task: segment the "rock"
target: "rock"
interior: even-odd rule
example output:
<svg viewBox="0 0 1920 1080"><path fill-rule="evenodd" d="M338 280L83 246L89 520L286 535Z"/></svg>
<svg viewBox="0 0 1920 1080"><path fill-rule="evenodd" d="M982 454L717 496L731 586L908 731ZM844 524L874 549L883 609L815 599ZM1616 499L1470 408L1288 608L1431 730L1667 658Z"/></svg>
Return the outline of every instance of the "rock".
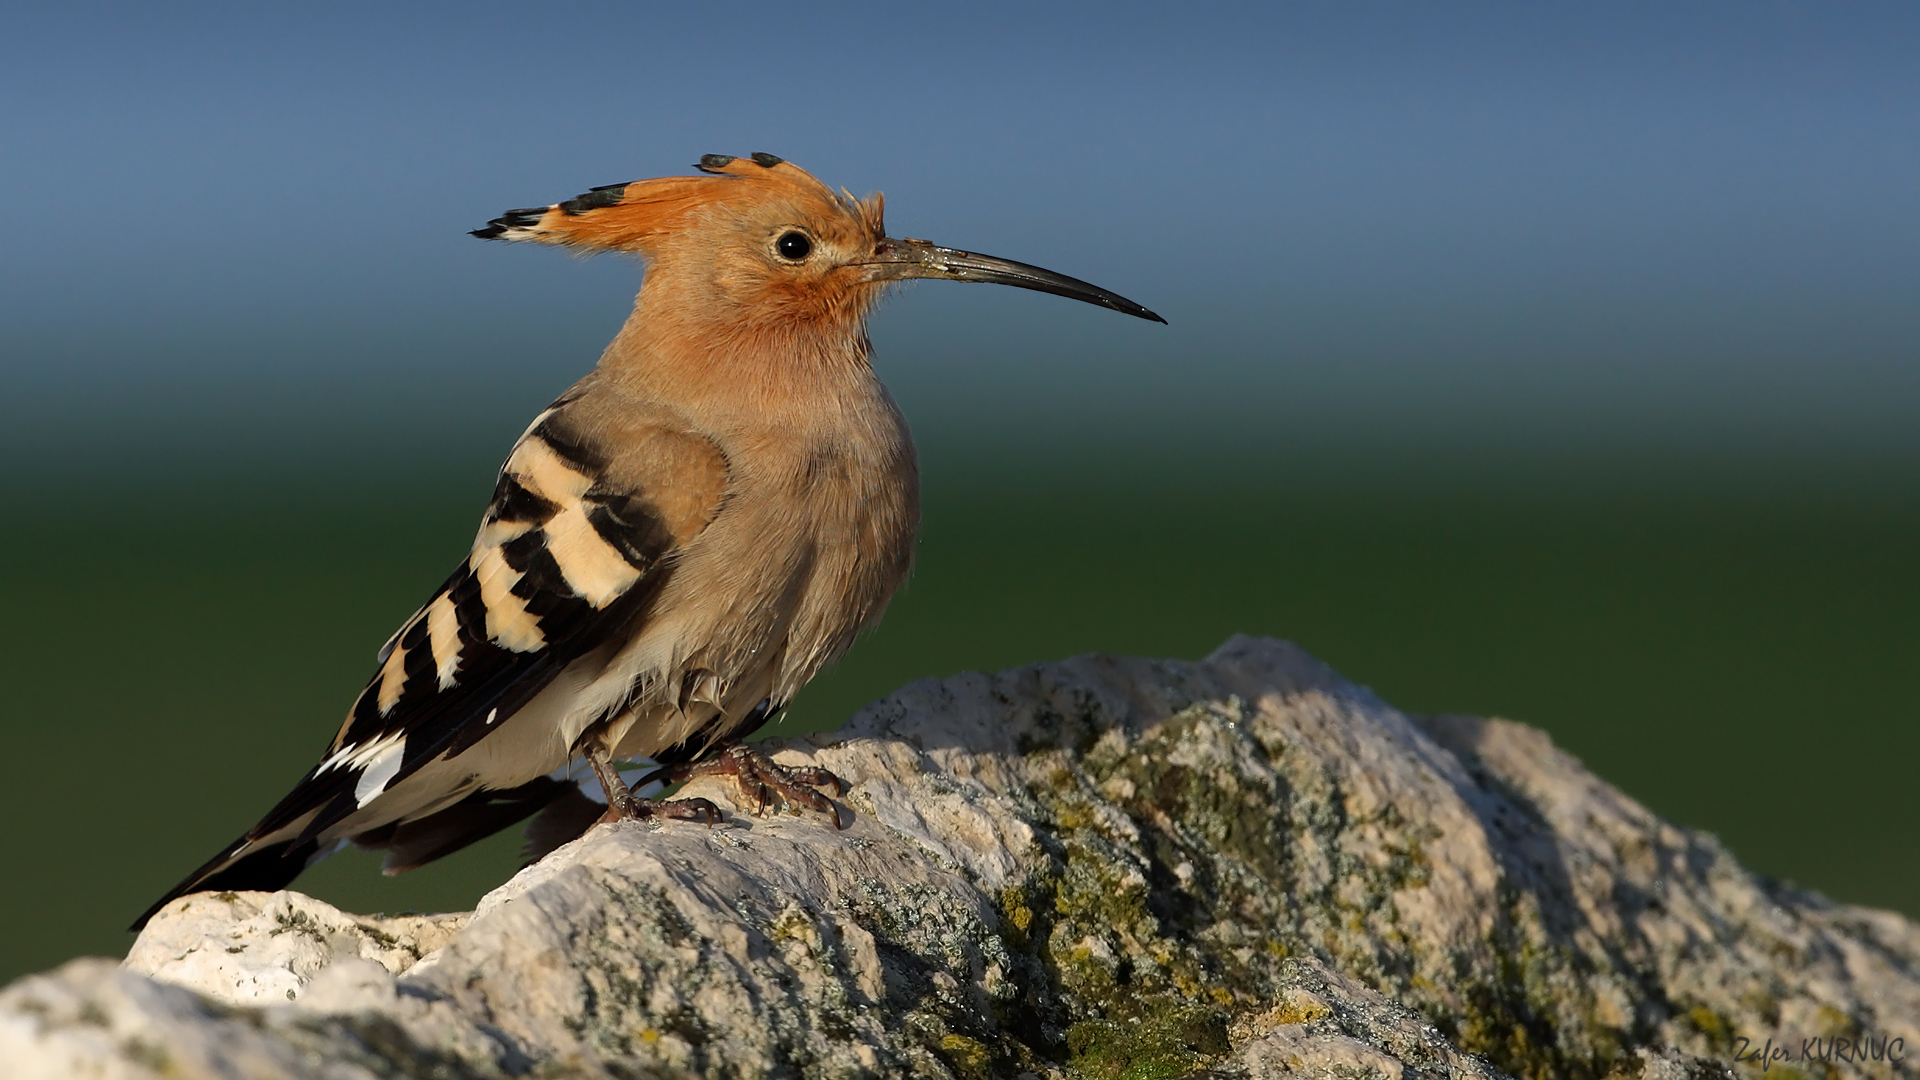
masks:
<svg viewBox="0 0 1920 1080"><path fill-rule="evenodd" d="M282 1078L353 1080L394 1077L501 1077L524 1074L529 1064L464 1018L450 1018L425 1003L400 998L389 975L384 984L362 983L358 998L329 994L327 1007L236 1008L133 972L108 959L80 959L49 973L22 978L0 993L0 1074L11 1080L150 1080L154 1077L233 1080L276 1080ZM320 974L313 986L340 985L339 974L381 970L372 963L350 958ZM624 1075L640 1077L655 1075L635 1068Z"/></svg>
<svg viewBox="0 0 1920 1080"><path fill-rule="evenodd" d="M297 998L300 989L324 968L343 957L365 958L396 976L448 942L468 920L469 915L378 917L349 916L325 903L289 890L271 894L201 893L186 897L138 938L124 965L132 971L197 991L227 1004L277 1003Z"/></svg>
<svg viewBox="0 0 1920 1080"><path fill-rule="evenodd" d="M777 760L825 765L854 783L845 832L814 816L600 827L513 878L466 916L385 920L347 915L295 893L187 897L153 920L124 967L83 960L0 991L0 1057L28 1076L619 1076L1231 1077L1352 1076L1709 1078L1769 1039L1797 1055L1863 1047L1862 1075L1913 1076L1920 1047L1920 931L1898 915L1843 906L1743 871L1711 837L1664 822L1590 774L1537 731L1504 721L1403 715L1283 642L1236 638L1202 663L1094 657L908 685L833 734L778 743ZM705 780L688 791L728 804L729 790Z"/></svg>

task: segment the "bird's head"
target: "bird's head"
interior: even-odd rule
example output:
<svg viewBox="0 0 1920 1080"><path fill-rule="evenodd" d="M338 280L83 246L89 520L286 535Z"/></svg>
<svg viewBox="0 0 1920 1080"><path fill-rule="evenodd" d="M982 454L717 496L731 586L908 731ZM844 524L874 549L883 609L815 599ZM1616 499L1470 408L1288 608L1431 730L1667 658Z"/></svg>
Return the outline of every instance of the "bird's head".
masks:
<svg viewBox="0 0 1920 1080"><path fill-rule="evenodd" d="M1143 307L1096 286L1029 265L886 235L880 194L862 200L831 189L794 164L758 152L746 158L707 154L696 166L707 175L651 179L598 188L559 204L510 211L472 234L482 238L557 244L585 252L620 251L638 254L649 262L648 294L658 295L678 311L733 328L813 326L855 331L885 286L898 280L929 278L1006 284L1058 294L1155 321L1165 321Z"/></svg>

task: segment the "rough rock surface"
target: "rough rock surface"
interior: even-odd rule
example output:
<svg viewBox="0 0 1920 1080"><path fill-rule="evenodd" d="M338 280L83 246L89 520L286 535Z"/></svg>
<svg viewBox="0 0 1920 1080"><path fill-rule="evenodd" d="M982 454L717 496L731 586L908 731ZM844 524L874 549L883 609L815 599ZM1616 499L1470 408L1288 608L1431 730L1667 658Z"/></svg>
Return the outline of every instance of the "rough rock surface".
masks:
<svg viewBox="0 0 1920 1080"><path fill-rule="evenodd" d="M1914 1076L1920 1055L1920 931L1898 915L1842 906L1744 872L1711 837L1666 823L1590 774L1536 730L1503 721L1403 715L1283 642L1237 638L1201 663L1095 657L913 684L864 710L841 732L782 743L778 759L822 764L853 782L854 825L839 833L817 817L734 818L716 829L681 823L601 827L495 890L472 915L384 919L345 915L297 893L200 895L180 901L151 924L124 966L84 959L0 991L0 1058L9 1076L1130 1077L1700 1077L1762 1073L1733 1058L1770 1040L1792 1053L1768 1075ZM711 783L691 792L728 802Z"/></svg>
<svg viewBox="0 0 1920 1080"><path fill-rule="evenodd" d="M276 893L198 893L182 899L137 939L124 964L131 970L195 989L212 998L238 1005L296 1000L299 992L315 975L341 958L355 957L376 963L396 976L448 943L470 918L466 913L431 916L351 916L303 894L288 891Z"/></svg>

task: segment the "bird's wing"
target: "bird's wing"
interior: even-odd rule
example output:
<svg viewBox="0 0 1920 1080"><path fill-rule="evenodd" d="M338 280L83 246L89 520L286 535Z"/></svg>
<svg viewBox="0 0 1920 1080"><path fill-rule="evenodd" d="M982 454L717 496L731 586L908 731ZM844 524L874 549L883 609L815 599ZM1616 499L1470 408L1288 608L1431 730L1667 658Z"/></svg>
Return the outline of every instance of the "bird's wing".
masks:
<svg viewBox="0 0 1920 1080"><path fill-rule="evenodd" d="M359 696L322 759L247 835L180 885L168 898L199 889L280 887L251 883L299 873L323 831L374 802L429 761L460 754L534 697L573 661L623 633L671 571L671 555L706 527L720 506L727 482L726 459L712 442L662 418L597 405L582 384L538 417L515 446L504 467L468 558L378 652L376 674ZM241 861L261 867L226 882Z"/></svg>
<svg viewBox="0 0 1920 1080"><path fill-rule="evenodd" d="M726 479L725 458L706 438L650 422L603 424L569 397L541 415L516 445L504 467L469 557L379 651L379 670L358 698L319 766L259 828L270 833L317 806L327 807L302 830L309 836L372 800L430 760L461 753L541 691L569 663L628 625L635 609L664 580L663 560L704 528L719 505Z"/></svg>

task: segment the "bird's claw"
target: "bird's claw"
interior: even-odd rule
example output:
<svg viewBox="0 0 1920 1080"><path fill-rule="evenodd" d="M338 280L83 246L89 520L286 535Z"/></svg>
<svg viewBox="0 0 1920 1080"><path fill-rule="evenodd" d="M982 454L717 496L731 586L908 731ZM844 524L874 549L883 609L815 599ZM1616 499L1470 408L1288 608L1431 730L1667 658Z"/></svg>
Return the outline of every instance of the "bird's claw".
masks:
<svg viewBox="0 0 1920 1080"><path fill-rule="evenodd" d="M675 820L690 821L711 826L719 824L724 818L720 810L713 802L703 798L694 798L670 800L657 800L628 795L611 803L600 821L605 822L624 820Z"/></svg>
<svg viewBox="0 0 1920 1080"><path fill-rule="evenodd" d="M850 788L847 782L828 770L817 766L787 766L776 762L760 751L742 743L733 743L708 760L675 770L675 779L683 781L701 776L726 776L732 780L740 794L743 807L757 816L785 807L795 813L807 808L828 815L838 830L850 825L834 801L816 789L830 789L835 796L844 795Z"/></svg>

